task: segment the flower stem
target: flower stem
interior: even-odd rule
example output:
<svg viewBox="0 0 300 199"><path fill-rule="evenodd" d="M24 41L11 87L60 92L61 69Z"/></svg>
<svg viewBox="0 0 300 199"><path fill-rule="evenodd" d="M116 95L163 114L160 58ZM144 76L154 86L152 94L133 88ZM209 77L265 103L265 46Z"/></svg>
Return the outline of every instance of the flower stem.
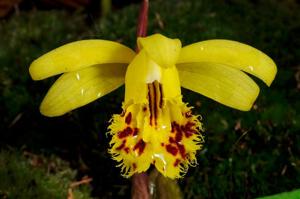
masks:
<svg viewBox="0 0 300 199"><path fill-rule="evenodd" d="M138 22L137 33L137 37L145 37L147 34L148 17L149 0L143 0L142 4L141 4L139 16Z"/></svg>
<svg viewBox="0 0 300 199"><path fill-rule="evenodd" d="M131 198L134 199L150 199L149 184L149 178L147 174L143 172L144 173L138 173L133 175L132 180L132 194Z"/></svg>
<svg viewBox="0 0 300 199"><path fill-rule="evenodd" d="M149 184L149 179L148 175L144 172L142 173L138 173L133 175L132 180L132 194L131 198L134 199L150 199ZM138 20L137 33L137 37L145 37L147 34L148 16L149 0L143 0L142 4L141 4L139 16ZM139 51L138 46L136 49L137 53Z"/></svg>

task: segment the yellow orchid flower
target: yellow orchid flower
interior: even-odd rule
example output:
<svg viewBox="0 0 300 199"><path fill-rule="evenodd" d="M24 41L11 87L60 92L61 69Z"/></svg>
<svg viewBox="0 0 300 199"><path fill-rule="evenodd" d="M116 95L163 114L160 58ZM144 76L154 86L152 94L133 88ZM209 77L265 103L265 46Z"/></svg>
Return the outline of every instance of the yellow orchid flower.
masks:
<svg viewBox="0 0 300 199"><path fill-rule="evenodd" d="M41 113L47 116L58 116L91 102L118 88L125 82L125 99L123 105L123 112L112 116L109 132L112 136L111 145L109 151L122 169L122 174L126 177L145 171L153 164L165 177L177 178L183 175L187 170L189 165L196 165L196 152L201 149L203 141L202 130L202 124L198 121L199 116L192 115L191 108L182 102L181 86L206 96L218 102L236 109L246 111L250 109L258 95L260 89L256 84L244 71L259 78L269 86L273 80L277 71L275 63L264 53L252 47L238 42L226 40L211 40L195 43L182 48L180 40L176 39L171 39L159 34L149 36L136 39L140 50L137 54L132 50L118 43L104 40L87 40L74 42L58 48L40 57L31 64L29 71L34 80L40 80L57 74L64 73L49 90L40 107Z"/></svg>

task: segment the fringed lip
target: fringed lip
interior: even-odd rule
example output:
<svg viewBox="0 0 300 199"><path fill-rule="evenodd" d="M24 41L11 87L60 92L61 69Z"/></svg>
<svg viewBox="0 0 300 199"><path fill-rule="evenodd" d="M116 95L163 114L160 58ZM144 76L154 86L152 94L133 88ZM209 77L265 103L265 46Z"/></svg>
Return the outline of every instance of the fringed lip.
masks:
<svg viewBox="0 0 300 199"><path fill-rule="evenodd" d="M195 166L197 163L196 156L196 152L202 148L203 140L201 133L203 131L201 123L198 116L192 115L191 108L182 102L180 98L168 99L164 98L163 87L159 82L155 81L147 85L148 90L147 103L141 103L125 105L122 114L114 115L109 126L110 134L112 135L111 146L109 150L113 159L120 163L117 165L121 168L121 172L124 177L129 177L136 173L144 172L149 169L152 164L155 168L165 176L172 178L181 178L187 171L189 166Z"/></svg>

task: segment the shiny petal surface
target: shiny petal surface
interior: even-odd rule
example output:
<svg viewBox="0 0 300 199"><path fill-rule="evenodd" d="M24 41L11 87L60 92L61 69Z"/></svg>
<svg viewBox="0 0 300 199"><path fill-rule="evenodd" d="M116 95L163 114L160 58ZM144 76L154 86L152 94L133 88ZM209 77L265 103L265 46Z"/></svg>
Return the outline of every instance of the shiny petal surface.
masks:
<svg viewBox="0 0 300 199"><path fill-rule="evenodd" d="M269 87L275 77L277 70L276 66L272 59L262 52L248 45L240 43L235 41L225 40L208 40L206 41L200 42L189 45L182 48L179 59L177 63L205 62L209 62L222 64L226 65L242 70L255 76L259 78L264 81Z"/></svg>
<svg viewBox="0 0 300 199"><path fill-rule="evenodd" d="M159 65L162 67L170 67L174 66L178 59L180 52L181 48L181 44L180 40L176 39L171 39L159 34L155 34L147 37L142 37L138 38L137 42L139 49L144 49L147 55L148 56Z"/></svg>
<svg viewBox="0 0 300 199"><path fill-rule="evenodd" d="M259 93L259 88L256 84L251 78L241 71L237 69L220 64L208 63L190 63L188 64L178 64L177 66L182 87L186 88L210 98L218 102L233 108L245 111L249 110L252 106Z"/></svg>
<svg viewBox="0 0 300 199"><path fill-rule="evenodd" d="M61 76L57 80L50 89L44 99L40 107L40 110L43 115L51 117L56 116L62 115L76 108L80 107L89 103L97 99L114 90L120 86L124 83L124 77L126 69L126 65L122 64L106 64L104 65L97 65L78 71L66 73Z"/></svg>
<svg viewBox="0 0 300 199"><path fill-rule="evenodd" d="M135 52L129 48L123 45L116 42L109 41L103 40L83 40L74 42L64 45L49 52L35 60L30 66L29 70L31 77L35 80L39 80L55 75L66 72L69 72L82 69L86 67L98 64L113 63L128 63L132 60L135 55Z"/></svg>

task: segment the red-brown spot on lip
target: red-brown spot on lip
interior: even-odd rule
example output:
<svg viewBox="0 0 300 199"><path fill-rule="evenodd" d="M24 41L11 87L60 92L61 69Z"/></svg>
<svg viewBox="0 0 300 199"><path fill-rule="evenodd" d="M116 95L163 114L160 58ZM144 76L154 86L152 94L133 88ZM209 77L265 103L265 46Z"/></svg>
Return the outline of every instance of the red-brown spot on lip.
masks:
<svg viewBox="0 0 300 199"><path fill-rule="evenodd" d="M176 143L174 138L173 137L169 137L169 142L172 143Z"/></svg>
<svg viewBox="0 0 300 199"><path fill-rule="evenodd" d="M171 145L171 144L167 144L169 145L166 145L166 148L167 152L171 153L173 156L176 156L178 152L178 149L174 146Z"/></svg>
<svg viewBox="0 0 300 199"><path fill-rule="evenodd" d="M128 124L130 124L132 119L132 115L131 112L129 112L126 117L125 120L126 124L130 125Z"/></svg>
<svg viewBox="0 0 300 199"><path fill-rule="evenodd" d="M172 122L171 125L171 132L174 133L175 131L174 122Z"/></svg>
<svg viewBox="0 0 300 199"><path fill-rule="evenodd" d="M145 105L143 108L144 113L145 112L147 111L147 107Z"/></svg>
<svg viewBox="0 0 300 199"><path fill-rule="evenodd" d="M124 148L124 151L128 154L130 150L129 147L125 147L127 148Z"/></svg>
<svg viewBox="0 0 300 199"><path fill-rule="evenodd" d="M174 133L175 131L178 127L177 128L178 125L174 120L171 124L171 132Z"/></svg>
<svg viewBox="0 0 300 199"><path fill-rule="evenodd" d="M115 149L117 150L121 150L125 147L126 141L127 140L123 140L122 144Z"/></svg>
<svg viewBox="0 0 300 199"><path fill-rule="evenodd" d="M175 166L173 167L177 167L179 165L180 161L181 160L177 159L176 160L173 165Z"/></svg>
<svg viewBox="0 0 300 199"><path fill-rule="evenodd" d="M180 142L182 139L183 135L181 131L182 130L178 131L177 131L175 136L175 140L176 142Z"/></svg>
<svg viewBox="0 0 300 199"><path fill-rule="evenodd" d="M187 137L188 138L194 134L194 131L185 131L184 133L186 138Z"/></svg>
<svg viewBox="0 0 300 199"><path fill-rule="evenodd" d="M191 136L195 133L195 130L191 128L196 125L192 122L188 122L186 125L182 126L181 127L182 131L183 131L185 136L188 138Z"/></svg>
<svg viewBox="0 0 300 199"><path fill-rule="evenodd" d="M171 128L172 128L171 132L173 132L178 131L176 132L181 131L179 124L177 124L174 120L171 124Z"/></svg>
<svg viewBox="0 0 300 199"><path fill-rule="evenodd" d="M139 130L138 128L134 128L133 135L134 136L136 136L138 134Z"/></svg>
<svg viewBox="0 0 300 199"><path fill-rule="evenodd" d="M181 155L184 160L186 156L185 148L184 145L177 143L177 146L179 150L180 154Z"/></svg>
<svg viewBox="0 0 300 199"><path fill-rule="evenodd" d="M164 146L166 144L162 143L161 142L161 146Z"/></svg>
<svg viewBox="0 0 300 199"><path fill-rule="evenodd" d="M141 138L135 146L134 146L133 150L137 150L138 148L138 152L140 156L143 152L145 148L146 144Z"/></svg>
<svg viewBox="0 0 300 199"><path fill-rule="evenodd" d="M137 166L136 163L134 163L132 164L133 170L136 170Z"/></svg>
<svg viewBox="0 0 300 199"><path fill-rule="evenodd" d="M188 122L185 126L185 128L190 130L193 126L194 126L196 125L192 122Z"/></svg>
<svg viewBox="0 0 300 199"><path fill-rule="evenodd" d="M132 130L130 127L128 127L122 131L118 132L118 137L121 139L126 137L132 134L133 131Z"/></svg>

